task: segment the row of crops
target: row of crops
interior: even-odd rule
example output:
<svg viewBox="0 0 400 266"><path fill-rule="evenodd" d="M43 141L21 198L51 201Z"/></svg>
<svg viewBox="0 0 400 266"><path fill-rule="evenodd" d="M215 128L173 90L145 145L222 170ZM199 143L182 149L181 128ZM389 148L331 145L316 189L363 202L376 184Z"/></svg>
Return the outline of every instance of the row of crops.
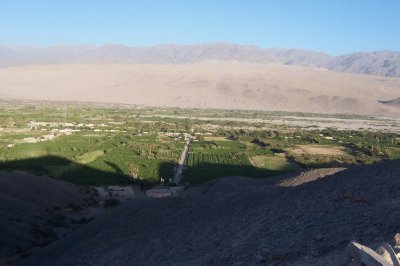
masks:
<svg viewBox="0 0 400 266"><path fill-rule="evenodd" d="M246 154L240 153L227 153L223 154L201 153L189 153L187 164L189 167L198 166L202 164L208 164L225 165L230 166L228 165L243 166L247 166L251 165L251 164Z"/></svg>
<svg viewBox="0 0 400 266"><path fill-rule="evenodd" d="M35 174L50 176L78 184L87 185L119 184L132 183L133 177L155 183L160 177L169 178L173 177L174 169L184 144L169 139L159 142L156 135L140 136L133 136L129 134L113 134L82 131L68 136L60 136L50 141L33 143L18 143L12 148L6 148L4 144L0 150L0 170L5 171L17 170L31 172ZM3 134L4 143L13 143L6 140L16 138L15 134ZM30 137L27 133L19 138Z"/></svg>

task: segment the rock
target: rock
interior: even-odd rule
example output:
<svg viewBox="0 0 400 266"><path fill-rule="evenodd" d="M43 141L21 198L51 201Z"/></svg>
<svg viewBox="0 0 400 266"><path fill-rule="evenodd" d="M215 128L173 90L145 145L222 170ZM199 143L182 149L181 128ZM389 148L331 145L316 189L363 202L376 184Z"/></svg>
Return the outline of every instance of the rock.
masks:
<svg viewBox="0 0 400 266"><path fill-rule="evenodd" d="M263 263L267 260L266 259L264 256L258 255L256 257L256 262L259 263Z"/></svg>
<svg viewBox="0 0 400 266"><path fill-rule="evenodd" d="M318 232L319 233L317 233L313 235L313 239L316 241L320 241L324 239L324 235Z"/></svg>
<svg viewBox="0 0 400 266"><path fill-rule="evenodd" d="M271 251L271 249L267 247L262 247L260 251L260 254L263 256L267 256Z"/></svg>
<svg viewBox="0 0 400 266"><path fill-rule="evenodd" d="M310 255L315 258L320 256L321 254L321 250L315 247L315 248L312 249Z"/></svg>
<svg viewBox="0 0 400 266"><path fill-rule="evenodd" d="M396 233L394 237L394 246L400 246L400 233Z"/></svg>

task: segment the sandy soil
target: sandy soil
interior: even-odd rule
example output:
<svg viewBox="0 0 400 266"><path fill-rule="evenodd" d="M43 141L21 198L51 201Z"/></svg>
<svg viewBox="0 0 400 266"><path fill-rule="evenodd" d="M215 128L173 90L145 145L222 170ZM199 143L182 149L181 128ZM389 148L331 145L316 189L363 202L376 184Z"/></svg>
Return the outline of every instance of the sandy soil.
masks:
<svg viewBox="0 0 400 266"><path fill-rule="evenodd" d="M300 145L295 148L291 150L290 151L296 154L302 154L307 153L305 154L320 155L326 155L339 156L345 154L346 152L344 147L336 146L332 146L312 145Z"/></svg>
<svg viewBox="0 0 400 266"><path fill-rule="evenodd" d="M204 139L206 141L231 141L225 137L208 136L207 136L205 136Z"/></svg>
<svg viewBox="0 0 400 266"><path fill-rule="evenodd" d="M69 100L115 102L164 106L231 108L292 111L325 112L334 113L338 112L387 115L398 114L398 109L381 105L378 100L395 98L399 97L400 79L323 71L310 68L272 64L221 62L214 61L193 64L173 65L166 64L160 65L145 64L141 65L68 65L24 66L0 68L0 92L16 97L39 100Z"/></svg>

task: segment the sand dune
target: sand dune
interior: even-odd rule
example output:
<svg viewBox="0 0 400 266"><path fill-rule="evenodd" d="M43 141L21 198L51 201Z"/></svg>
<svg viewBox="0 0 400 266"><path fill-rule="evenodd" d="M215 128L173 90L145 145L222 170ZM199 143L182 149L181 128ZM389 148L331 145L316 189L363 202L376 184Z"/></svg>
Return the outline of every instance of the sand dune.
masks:
<svg viewBox="0 0 400 266"><path fill-rule="evenodd" d="M395 78L350 74L310 68L277 64L262 64L235 62L206 61L201 63L189 64L104 64L100 65L92 64L16 66L0 69L0 93L19 98L38 100L53 100L92 101L165 106L231 108L335 113L350 113L384 115L397 115L398 109L381 104L377 100L397 98L400 94L400 78Z"/></svg>

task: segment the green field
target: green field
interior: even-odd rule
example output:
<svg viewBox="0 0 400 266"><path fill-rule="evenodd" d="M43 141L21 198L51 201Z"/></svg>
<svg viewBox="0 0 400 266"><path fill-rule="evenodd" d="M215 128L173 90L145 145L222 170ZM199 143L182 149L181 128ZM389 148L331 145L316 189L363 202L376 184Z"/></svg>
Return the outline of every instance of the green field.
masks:
<svg viewBox="0 0 400 266"><path fill-rule="evenodd" d="M55 102L33 103L18 102L14 103L2 102L0 106L0 171L23 171L45 175L83 185L124 184L139 182L158 183L161 177L168 180L174 176L174 171L184 146L184 133L190 133L197 138L191 144L183 181L193 184L224 176L245 176L263 178L282 173L301 169L336 166L346 166L350 164L371 163L382 160L400 158L400 135L395 132L380 130L341 130L333 128L300 127L287 125L278 125L267 122L255 122L251 119L275 119L280 116L318 117L349 119L364 119L369 122L374 120L369 117L337 115L328 115L232 110L161 108L82 103L59 103ZM190 118L192 116L202 117L202 119ZM45 138L52 135L52 139Z"/></svg>
<svg viewBox="0 0 400 266"><path fill-rule="evenodd" d="M39 174L43 174L80 184L109 184L128 183L134 181L130 169L136 168L138 175L137 179L142 179L155 182L161 177L173 177L173 168L160 170L160 165L166 162L175 164L184 145L178 141L158 142L155 135L141 136L133 136L129 134L110 134L87 132L80 132L69 136L61 136L46 142L16 144L14 148L6 148L2 150L0 168L4 170L23 170Z"/></svg>
<svg viewBox="0 0 400 266"><path fill-rule="evenodd" d="M228 176L246 176L250 177L263 178L293 170L286 167L276 167L276 165L270 167L264 166L258 166L250 161L250 156L271 156L272 152L269 150L260 148L259 146L244 142L227 140L225 141L206 141L193 143L191 147L191 151L188 156L187 167L185 174L186 181L193 184L199 183L219 177Z"/></svg>

